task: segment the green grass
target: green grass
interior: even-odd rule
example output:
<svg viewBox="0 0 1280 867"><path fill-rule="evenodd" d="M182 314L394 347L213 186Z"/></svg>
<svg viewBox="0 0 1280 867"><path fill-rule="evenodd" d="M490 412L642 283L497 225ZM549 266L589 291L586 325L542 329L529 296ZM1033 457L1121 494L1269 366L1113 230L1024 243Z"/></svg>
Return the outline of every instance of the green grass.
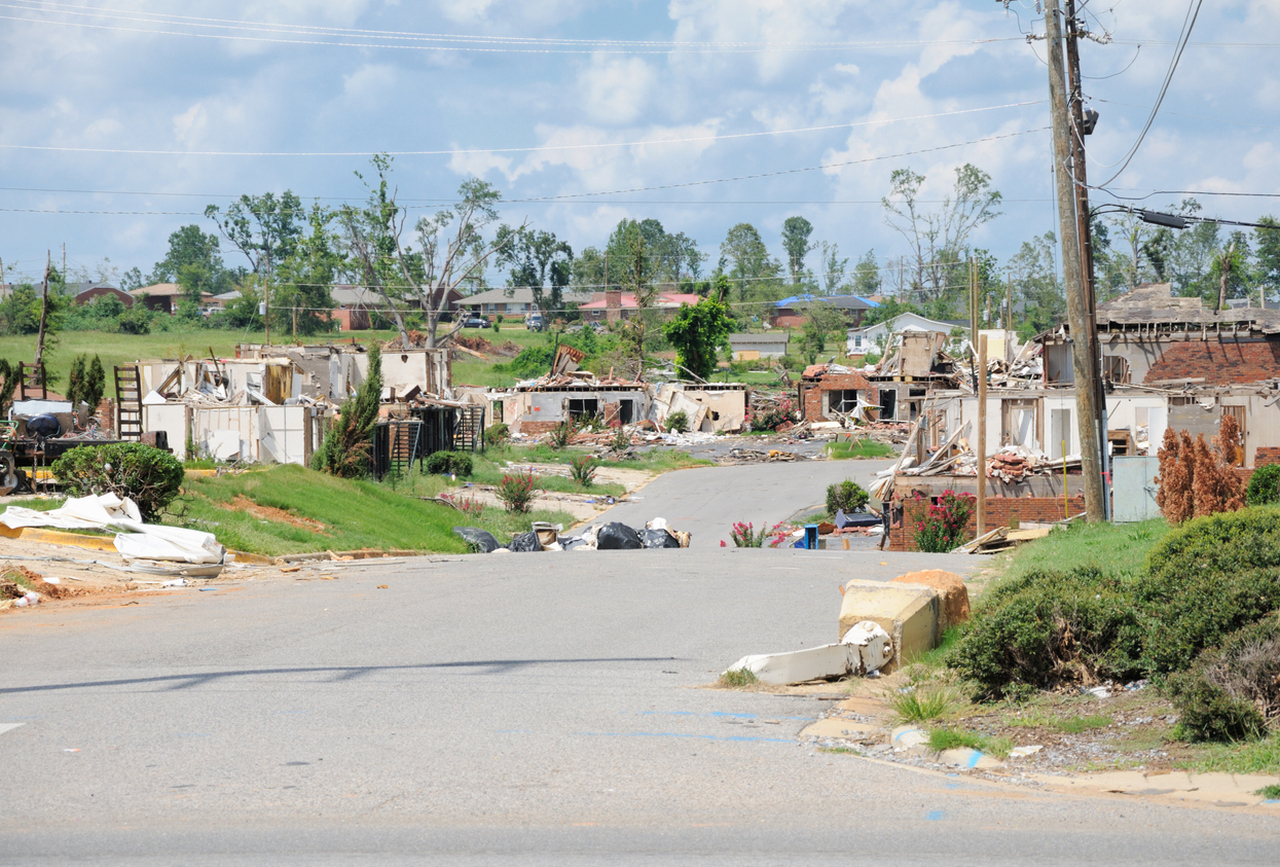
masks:
<svg viewBox="0 0 1280 867"><path fill-rule="evenodd" d="M906 692L895 692L889 698L889 703L902 722L923 722L952 716L957 713L963 704L954 690L943 688L916 688Z"/></svg>
<svg viewBox="0 0 1280 867"><path fill-rule="evenodd" d="M1088 716L1075 716L1060 719L1056 721L1056 728L1065 733L1074 734L1079 734L1086 731L1108 727L1114 722L1113 718L1105 715L1090 715Z"/></svg>
<svg viewBox="0 0 1280 867"><path fill-rule="evenodd" d="M968 748L1002 758L1007 757L1014 745L1010 739L1002 737L993 737L959 729L939 728L930 730L928 744L930 749L936 752L940 752L951 749Z"/></svg>
<svg viewBox="0 0 1280 867"><path fill-rule="evenodd" d="M928 651L919 651L908 654L906 661L907 665L921 665L931 668L939 669L944 667L944 659L951 648L961 637L961 626L952 626L945 631L938 646Z"/></svg>
<svg viewBox="0 0 1280 867"><path fill-rule="evenodd" d="M892 447L886 444L873 441L868 438L864 438L849 442L831 442L826 445L825 450L829 458L833 460L879 458L887 457L894 454Z"/></svg>
<svg viewBox="0 0 1280 867"><path fill-rule="evenodd" d="M1272 784L1274 785L1265 786L1253 793L1263 797L1269 800L1280 800L1280 784Z"/></svg>
<svg viewBox="0 0 1280 867"><path fill-rule="evenodd" d="M1003 576L1010 577L1041 569L1066 571L1079 567L1095 566L1107 574L1135 576L1143 570L1147 554L1171 529L1163 518L1139 523L1113 525L1076 522L1063 529L1056 529L1047 537L1019 546Z"/></svg>
<svg viewBox="0 0 1280 867"><path fill-rule="evenodd" d="M1280 733L1274 733L1265 739L1251 742L1211 745L1197 749L1193 757L1179 764L1187 769L1205 772L1221 772L1241 774L1280 774Z"/></svg>
<svg viewBox="0 0 1280 867"><path fill-rule="evenodd" d="M367 481L341 479L293 465L235 475L187 479L182 496L165 522L213 532L221 544L234 549L273 556L329 550L400 549L462 554L468 545L450 529L463 523L483 527L505 542L512 532L528 531L531 520L570 524L573 518L562 512L536 512L521 516L510 515L497 508L487 508L479 520L469 519L450 507L417 499L396 488ZM326 525L321 532L275 520L264 520L228 507L241 494L259 505L281 509L297 517L312 519Z"/></svg>
<svg viewBox="0 0 1280 867"><path fill-rule="evenodd" d="M742 688L756 684L758 680L757 676L752 672L746 669L738 669L724 672L718 680L720 686L728 688Z"/></svg>

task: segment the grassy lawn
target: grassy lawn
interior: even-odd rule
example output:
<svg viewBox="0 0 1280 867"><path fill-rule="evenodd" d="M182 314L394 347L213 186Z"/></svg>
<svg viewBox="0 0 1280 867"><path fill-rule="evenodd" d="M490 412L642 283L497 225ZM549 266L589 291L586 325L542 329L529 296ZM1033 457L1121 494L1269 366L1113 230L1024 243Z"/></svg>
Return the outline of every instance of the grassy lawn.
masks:
<svg viewBox="0 0 1280 867"><path fill-rule="evenodd" d="M499 509L486 508L478 521L444 505L419 500L400 485L394 487L365 481L341 479L291 465L241 474L188 479L166 522L213 532L221 544L234 549L274 556L325 550L400 549L452 553L464 553L468 546L450 530L457 525L483 526L505 543L511 533L527 531L531 520L570 524L573 517L561 512L536 512L521 516L510 515ZM281 511L252 514L241 507L247 503Z"/></svg>
<svg viewBox="0 0 1280 867"><path fill-rule="evenodd" d="M1064 529L1056 529L1044 538L1018 547L1009 557L1002 576L1015 576L1038 570L1068 570L1080 567L1097 567L1105 573L1116 575L1135 575L1142 571L1148 554L1172 529L1164 519L1155 519L1146 522L1116 525L1075 522Z"/></svg>
<svg viewBox="0 0 1280 867"><path fill-rule="evenodd" d="M825 450L829 458L833 460L882 458L892 456L894 452L893 448L886 444L876 442L868 438L864 438L851 442L831 442L826 445Z"/></svg>

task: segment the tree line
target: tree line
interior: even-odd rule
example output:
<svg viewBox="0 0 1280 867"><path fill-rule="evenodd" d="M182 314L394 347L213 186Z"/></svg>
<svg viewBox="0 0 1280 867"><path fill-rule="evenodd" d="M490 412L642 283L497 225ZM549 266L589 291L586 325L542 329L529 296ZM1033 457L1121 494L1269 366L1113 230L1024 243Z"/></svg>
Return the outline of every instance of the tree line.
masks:
<svg viewBox="0 0 1280 867"><path fill-rule="evenodd" d="M227 206L208 205L206 226L184 225L169 236L167 254L145 274L136 266L123 274L118 285L127 291L156 283L176 283L182 291L173 317L155 315L139 304L127 310L117 297L103 296L86 305L70 304L67 277L50 267L47 278L51 300L47 329L102 329L134 333L185 325L260 330L268 321L276 334L311 335L333 330L333 286L351 283L381 302L374 323L401 331L420 330L434 346L450 293L469 295L493 287L490 277L502 272L505 288L530 287L536 305L554 317L573 318L569 295L619 288L634 294L642 309L662 290L709 297L724 305L733 329L744 330L766 323L771 306L787 296L852 294L886 299L869 316L871 323L910 309L939 320L968 318L970 279L977 281L980 320L994 326L1010 320L1025 337L1055 326L1066 312L1053 232L1027 238L1005 262L972 242L977 230L1001 216L1002 197L985 171L968 163L958 169L942 199L924 200L927 178L907 167L892 171L882 206L884 220L903 239L899 255L881 262L870 248L853 263L836 241L814 241L815 227L802 215L789 216L781 226L782 255L774 256L755 225L744 221L731 226L716 251L708 253L682 231L670 232L656 219L622 219L602 246L578 250L551 231L500 221L501 191L478 177L462 182L453 206L417 217L398 198L391 157L379 154L359 177L367 190L364 202L330 207L305 203L291 191L242 196ZM1169 281L1178 295L1202 297L1210 307L1244 298L1274 301L1280 294L1280 223L1266 215L1252 232L1199 221L1182 231L1145 224L1131 213L1095 214L1092 235L1098 300L1107 300L1143 282ZM0 333L35 333L43 304L39 285L12 285L0 305ZM1200 217L1201 204L1189 198L1168 207L1181 216ZM825 322L815 305L812 330L835 332L843 323ZM205 309L206 298L234 293L215 313Z"/></svg>

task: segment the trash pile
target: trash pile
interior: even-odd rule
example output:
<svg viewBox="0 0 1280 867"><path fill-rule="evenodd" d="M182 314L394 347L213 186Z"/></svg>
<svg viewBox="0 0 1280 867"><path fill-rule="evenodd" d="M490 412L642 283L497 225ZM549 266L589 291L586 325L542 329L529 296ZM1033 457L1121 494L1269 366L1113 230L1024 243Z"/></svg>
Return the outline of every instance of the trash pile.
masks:
<svg viewBox="0 0 1280 867"><path fill-rule="evenodd" d="M608 522L601 525L593 525L569 535L561 535L562 526L535 522L529 532L518 535L507 545L503 545L488 531L473 527L453 527L453 531L465 540L475 553L512 553L546 551L609 550L631 550L690 547L691 533L670 529L664 518L655 518L647 523L644 529L637 530L619 522Z"/></svg>

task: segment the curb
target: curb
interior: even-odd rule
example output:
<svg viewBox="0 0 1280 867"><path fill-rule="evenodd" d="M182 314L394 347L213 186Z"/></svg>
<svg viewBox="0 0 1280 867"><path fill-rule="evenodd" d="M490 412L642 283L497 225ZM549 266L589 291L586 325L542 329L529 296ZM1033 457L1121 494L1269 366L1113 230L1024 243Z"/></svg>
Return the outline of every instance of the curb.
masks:
<svg viewBox="0 0 1280 867"><path fill-rule="evenodd" d="M0 524L0 537L62 545L100 551L116 552L113 538L83 535L61 531L35 528L22 528L14 529Z"/></svg>

